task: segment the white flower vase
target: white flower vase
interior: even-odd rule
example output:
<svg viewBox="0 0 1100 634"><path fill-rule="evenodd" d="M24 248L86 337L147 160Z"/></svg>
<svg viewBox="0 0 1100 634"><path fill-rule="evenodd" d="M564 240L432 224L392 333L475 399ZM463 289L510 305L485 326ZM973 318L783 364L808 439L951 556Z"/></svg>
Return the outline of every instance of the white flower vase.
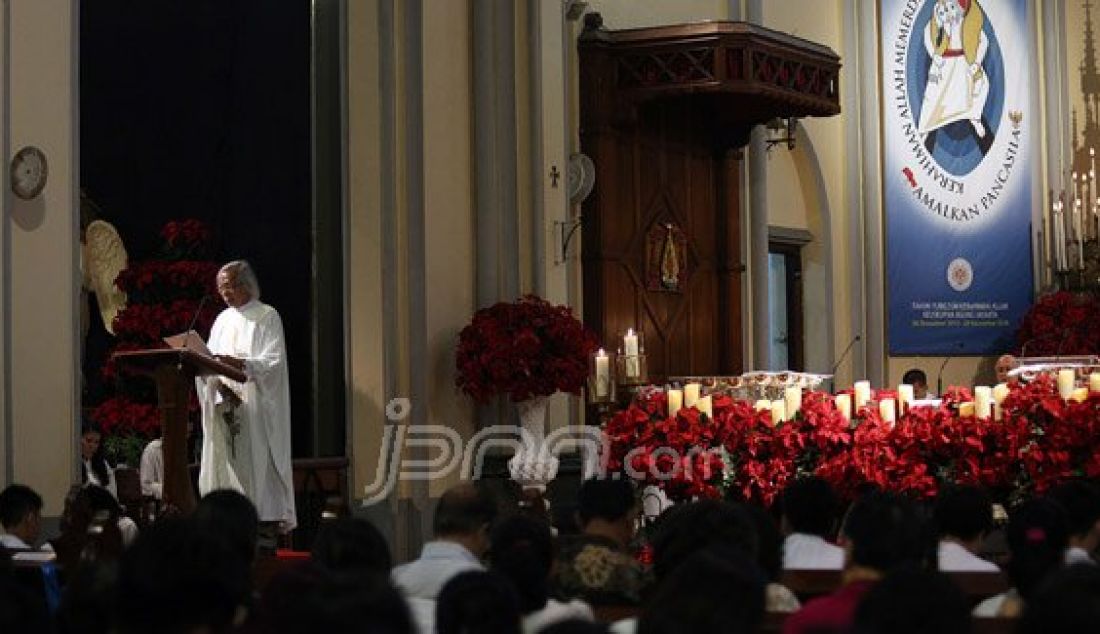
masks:
<svg viewBox="0 0 1100 634"><path fill-rule="evenodd" d="M545 421L549 400L549 396L537 396L515 404L518 412L521 425L518 432L521 445L508 464L510 477L525 489L537 489L544 492L548 483L556 477L559 464L558 459L550 454L545 442Z"/></svg>

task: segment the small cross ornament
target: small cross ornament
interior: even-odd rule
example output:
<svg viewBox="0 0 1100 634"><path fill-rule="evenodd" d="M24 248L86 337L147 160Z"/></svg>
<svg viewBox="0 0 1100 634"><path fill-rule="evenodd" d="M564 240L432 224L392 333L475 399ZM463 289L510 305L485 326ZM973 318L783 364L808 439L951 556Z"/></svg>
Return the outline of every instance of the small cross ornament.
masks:
<svg viewBox="0 0 1100 634"><path fill-rule="evenodd" d="M235 441L241 430L241 424L237 420L235 408L228 408L223 413L223 418L227 425L229 433L229 442L232 459L236 459Z"/></svg>

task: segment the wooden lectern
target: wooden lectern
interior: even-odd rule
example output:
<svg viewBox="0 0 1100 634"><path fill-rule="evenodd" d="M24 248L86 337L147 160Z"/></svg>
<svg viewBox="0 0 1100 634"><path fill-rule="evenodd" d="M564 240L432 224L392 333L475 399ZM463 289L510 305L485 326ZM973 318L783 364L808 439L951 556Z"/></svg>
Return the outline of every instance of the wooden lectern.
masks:
<svg viewBox="0 0 1100 634"><path fill-rule="evenodd" d="M220 375L239 382L246 382L246 377L243 372L215 358L187 349L153 349L115 353L112 358L120 365L151 376L155 380L162 423L164 470L163 501L166 507L173 507L185 514L192 512L197 504L188 471L187 444L188 401L195 376Z"/></svg>

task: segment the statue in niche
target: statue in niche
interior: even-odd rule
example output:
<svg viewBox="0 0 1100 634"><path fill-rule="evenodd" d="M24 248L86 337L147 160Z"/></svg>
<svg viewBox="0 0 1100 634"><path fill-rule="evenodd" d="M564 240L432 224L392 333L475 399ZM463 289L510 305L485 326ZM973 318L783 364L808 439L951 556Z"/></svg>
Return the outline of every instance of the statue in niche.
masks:
<svg viewBox="0 0 1100 634"><path fill-rule="evenodd" d="M663 292L682 292L684 282L687 278L687 247L686 238L683 231L673 223L668 221L655 223L648 232L646 238L646 260L645 277L647 290Z"/></svg>

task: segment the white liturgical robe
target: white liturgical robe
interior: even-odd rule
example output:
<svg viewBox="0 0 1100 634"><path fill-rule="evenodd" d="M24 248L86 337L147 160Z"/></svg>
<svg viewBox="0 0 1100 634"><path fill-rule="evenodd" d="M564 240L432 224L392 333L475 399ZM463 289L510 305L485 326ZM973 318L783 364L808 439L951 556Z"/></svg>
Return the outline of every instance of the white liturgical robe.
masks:
<svg viewBox="0 0 1100 634"><path fill-rule="evenodd" d="M229 307L218 316L211 330L208 346L212 353L234 356L243 360L247 381L241 384L224 377L201 377L196 380L202 411L203 437L199 482L200 494L220 489L233 489L244 493L256 506L261 522L282 522L286 531L296 526L291 464L290 431L290 398L284 334L280 316L274 308L254 299L238 308ZM228 405L218 392L219 382L225 383L242 401L233 414L240 430L233 435L224 415Z"/></svg>

